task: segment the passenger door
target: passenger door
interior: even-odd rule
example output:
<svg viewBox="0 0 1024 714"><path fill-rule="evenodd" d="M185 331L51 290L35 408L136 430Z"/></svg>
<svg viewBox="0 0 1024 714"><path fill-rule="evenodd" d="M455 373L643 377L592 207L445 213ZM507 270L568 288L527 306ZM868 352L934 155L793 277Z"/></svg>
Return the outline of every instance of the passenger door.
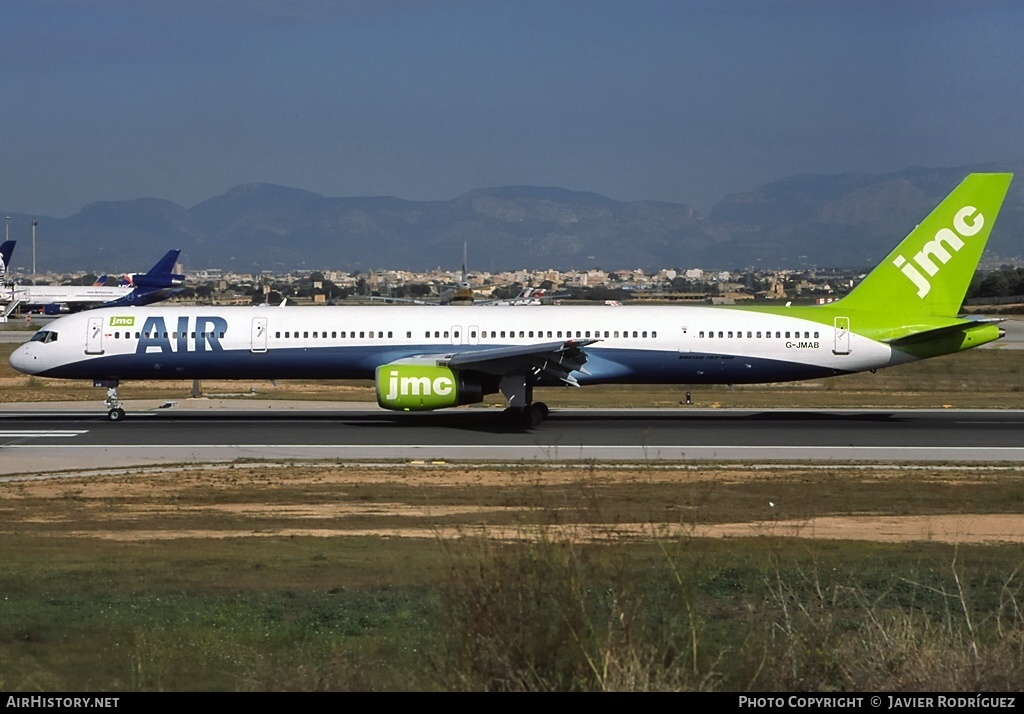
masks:
<svg viewBox="0 0 1024 714"><path fill-rule="evenodd" d="M258 317L252 319L251 334L251 351L255 353L262 353L267 351L267 318L263 317Z"/></svg>
<svg viewBox="0 0 1024 714"><path fill-rule="evenodd" d="M846 355L850 353L850 321L848 317L836 317L834 321L835 332L834 337L834 354L839 355Z"/></svg>
<svg viewBox="0 0 1024 714"><path fill-rule="evenodd" d="M103 317L89 317L87 327L87 339L85 353L95 355L104 353L103 346Z"/></svg>

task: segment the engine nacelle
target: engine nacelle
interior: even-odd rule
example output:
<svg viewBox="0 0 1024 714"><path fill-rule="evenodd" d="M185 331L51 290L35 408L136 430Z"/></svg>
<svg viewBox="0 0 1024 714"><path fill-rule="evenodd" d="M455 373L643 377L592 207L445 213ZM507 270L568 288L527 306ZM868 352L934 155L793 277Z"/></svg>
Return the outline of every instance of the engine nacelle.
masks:
<svg viewBox="0 0 1024 714"><path fill-rule="evenodd" d="M458 373L446 367L424 365L390 364L378 367L376 371L376 392L378 404L385 409L408 411L430 410L479 402L483 400L483 385L477 381L466 379Z"/></svg>
<svg viewBox="0 0 1024 714"><path fill-rule="evenodd" d="M51 303L53 304L48 304L43 307L43 313L46 315L58 315L71 313L67 304L59 303Z"/></svg>
<svg viewBox="0 0 1024 714"><path fill-rule="evenodd" d="M139 288L148 288L155 289L183 287L185 283L185 275L167 273L155 275L143 274L131 274L125 278L126 284Z"/></svg>

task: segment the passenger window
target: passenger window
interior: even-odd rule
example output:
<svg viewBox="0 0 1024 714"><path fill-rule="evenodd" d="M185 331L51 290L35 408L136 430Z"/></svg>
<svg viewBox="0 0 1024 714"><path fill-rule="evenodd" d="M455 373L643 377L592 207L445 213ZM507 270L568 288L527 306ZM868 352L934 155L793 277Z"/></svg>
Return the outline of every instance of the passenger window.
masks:
<svg viewBox="0 0 1024 714"><path fill-rule="evenodd" d="M656 331L652 331L651 335L652 337L653 338L657 338L657 333ZM684 332L685 334L685 329Z"/></svg>
<svg viewBox="0 0 1024 714"><path fill-rule="evenodd" d="M308 339L309 335L308 331L304 331L303 333L303 337L304 339Z"/></svg>
<svg viewBox="0 0 1024 714"><path fill-rule="evenodd" d="M642 338L647 338L647 331L643 331L642 334Z"/></svg>

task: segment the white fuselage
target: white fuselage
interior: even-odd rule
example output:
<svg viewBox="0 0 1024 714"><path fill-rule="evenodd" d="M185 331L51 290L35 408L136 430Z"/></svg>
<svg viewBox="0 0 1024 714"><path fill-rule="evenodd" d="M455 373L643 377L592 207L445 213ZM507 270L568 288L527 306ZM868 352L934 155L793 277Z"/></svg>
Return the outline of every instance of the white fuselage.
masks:
<svg viewBox="0 0 1024 714"><path fill-rule="evenodd" d="M420 306L295 307L209 307L104 308L61 318L43 329L56 335L54 339L35 339L14 352L10 363L19 371L39 375L95 379L254 378L373 378L377 366L420 356L465 353L488 348L598 339L586 347L587 363L575 376L579 383L748 383L793 380L874 369L905 360L887 345L858 335L848 321L836 326L797 317L734 308L659 306L424 307Z"/></svg>
<svg viewBox="0 0 1024 714"><path fill-rule="evenodd" d="M12 299L26 305L74 304L97 305L123 298L131 294L135 288L128 286L57 286L35 285L19 285L0 291L0 300L8 302Z"/></svg>

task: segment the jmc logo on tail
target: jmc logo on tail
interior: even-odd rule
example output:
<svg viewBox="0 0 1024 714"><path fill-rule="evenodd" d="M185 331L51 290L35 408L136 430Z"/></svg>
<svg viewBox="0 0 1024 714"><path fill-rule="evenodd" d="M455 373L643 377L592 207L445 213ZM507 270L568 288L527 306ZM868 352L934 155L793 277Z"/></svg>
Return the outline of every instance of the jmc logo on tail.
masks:
<svg viewBox="0 0 1024 714"><path fill-rule="evenodd" d="M929 277L934 277L941 269L965 244L960 238L969 238L979 233L985 225L985 216L972 206L965 206L955 213L953 221L954 230L943 228L937 231L934 238L926 243L914 257L913 262L927 273ZM924 298L931 290L931 282L901 254L893 258L893 263L917 288L917 297ZM942 246L944 242L949 250ZM937 266L935 260L940 261Z"/></svg>

